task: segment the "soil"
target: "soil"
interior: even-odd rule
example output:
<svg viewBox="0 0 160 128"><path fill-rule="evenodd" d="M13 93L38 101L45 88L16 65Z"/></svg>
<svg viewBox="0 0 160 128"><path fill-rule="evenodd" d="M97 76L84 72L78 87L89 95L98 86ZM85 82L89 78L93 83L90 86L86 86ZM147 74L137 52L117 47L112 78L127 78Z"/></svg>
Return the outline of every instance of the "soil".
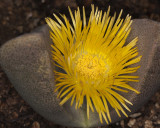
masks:
<svg viewBox="0 0 160 128"><path fill-rule="evenodd" d="M86 14L89 15L90 11L90 4L91 2L98 6L101 10L106 10L110 4L112 15L115 10L118 14L122 8L123 10L123 18L129 13L133 18L146 18L151 19L156 21L160 21L160 0L80 0L20 0L0 0L0 19L1 23L0 32L0 45L4 44L8 40L12 38L16 37L22 34L29 32L38 26L45 24L45 17L50 16L51 18L53 13L59 13L66 14L67 18L69 15L67 7L70 6L72 10L76 9L78 4L81 8L82 4L86 6ZM61 128L68 128L66 127L57 125L53 123L48 121L34 111L18 94L12 85L9 81L6 75L0 67L0 128ZM109 125L109 128L160 128L160 89L157 93L150 99L146 105L142 107L139 111L128 118L119 122ZM102 128L106 128L106 126Z"/></svg>

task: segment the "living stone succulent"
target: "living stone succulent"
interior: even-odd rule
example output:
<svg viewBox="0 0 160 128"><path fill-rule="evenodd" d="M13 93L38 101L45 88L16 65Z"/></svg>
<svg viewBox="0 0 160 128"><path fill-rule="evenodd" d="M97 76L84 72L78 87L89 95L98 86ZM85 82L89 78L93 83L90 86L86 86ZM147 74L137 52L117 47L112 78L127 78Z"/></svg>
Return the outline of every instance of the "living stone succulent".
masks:
<svg viewBox="0 0 160 128"><path fill-rule="evenodd" d="M127 117L129 116L126 113L123 108L130 111L126 104L127 103L131 105L133 104L119 93L126 93L130 90L135 92L139 95L139 91L135 90L133 87L128 84L128 81L137 82L138 76L131 75L135 72L141 67L139 66L131 67L131 65L139 62L142 56L138 56L138 50L136 44L138 38L134 38L130 43L126 45L126 39L131 31L131 27L130 27L132 23L131 16L128 15L125 20L121 18L122 10L120 13L117 20L115 20L116 14L112 17L109 16L110 6L107 12L102 15L102 11L98 11L98 7L94 12L94 5L92 5L92 10L89 18L88 25L86 22L85 10L83 7L83 20L81 20L80 10L75 11L75 15L73 15L69 7L69 11L72 19L73 27L72 26L64 15L62 17L65 23L60 20L57 15L54 14L55 18L57 19L58 23L50 18L46 18L47 24L51 27L50 36L53 41L52 48L53 60L56 67L54 70L56 86L55 92L59 92L57 96L61 99L60 105L62 105L71 99L71 107L75 101L75 109L86 107L87 112L86 112L88 120L89 118L90 109L93 113L95 111L98 113L101 123L103 123L103 118L107 124L111 121L109 105L114 108L119 117L121 116L120 111ZM61 69L59 72L56 68Z"/></svg>
<svg viewBox="0 0 160 128"><path fill-rule="evenodd" d="M74 67L78 77L80 81L87 80L91 82L94 88L96 82L94 78L102 78L102 74L111 68L105 69L106 66L102 66L100 69L96 67L96 69L85 74L87 72L80 71L81 67L86 70L86 68L83 64L88 62L90 56L92 61L95 60L93 64L98 64L101 58L106 64L106 59L98 56L93 59L94 50L87 48L88 46L98 51L102 51L96 45L96 36L103 37L102 33L97 33L98 31L91 31L96 33L92 42L95 46L92 46L89 41L84 49L81 45L81 41L85 42L87 40L80 40L78 45L76 46L88 51L76 57L73 53L72 55L65 52L71 58L67 58L75 64L70 70L64 71L64 65L60 65L59 61L51 58L58 54L62 60L65 55L62 49L73 51L69 45L72 46L75 42L71 44L61 44L62 46L58 48L59 54L54 52L58 50L53 46L57 46L56 42L59 38L54 36L60 36L59 33L67 31L60 28L52 27L52 25L59 25L50 19L47 20L51 27L53 32L52 34L54 42L50 39L49 28L47 25L42 26L30 33L22 35L7 42L0 48L0 64L11 82L18 92L24 99L24 100L30 104L32 108L47 119L57 124L75 127L94 127L112 123L125 118L125 116L118 112L116 109L120 110L127 115L133 113L148 101L148 100L160 87L160 58L159 54L160 50L160 23L145 19L139 19L133 20L133 24L131 26L129 17L125 20L121 27L121 20L119 16L118 27L120 28L126 25L127 28L126 33L130 30L130 24L132 29L128 37L125 41L127 45L124 46L128 47L132 39L134 46L137 41L136 47L138 48L139 55L142 55L141 61L134 62L134 67L141 66L136 72L132 72L130 76L139 76L139 82L133 82L128 80L128 75L126 88L134 91L122 90L123 88L116 90L118 85L107 89L115 92L121 95L117 104L113 105L112 102L116 100L112 98L109 100L106 96L106 99L101 95L99 90L91 92L91 103L87 99L78 98L72 102L71 96L65 99L62 94L67 97L64 92L60 93L61 90L59 86L63 80L62 86L66 86L68 83L65 84L67 75L66 77L65 75L67 71L71 74L73 67ZM112 55L109 60L113 59L117 55L118 58L113 62L116 63L120 57L123 57L122 53L124 49L118 49L109 55ZM96 16L101 15L101 11L96 13L92 10L92 20L95 27L100 24L96 18ZM124 108L130 109L131 112L123 111L118 104L122 102L123 106L126 101L134 105L128 105ZM74 42L76 37L72 38L74 31L70 25L65 27L71 28L71 34L66 41L73 38ZM108 46L112 46L116 47L121 43L113 44L110 42L117 36L114 36L110 41ZM56 69L55 64L63 69L63 70L58 68L59 74L55 73L54 70ZM94 112L88 112L92 105L95 110ZM53 54L51 52L49 44L51 44L54 49ZM126 60L125 63L131 62L130 59L134 60L132 56L131 58ZM119 75L114 79L120 79L124 76ZM81 96L80 92L80 97L87 96L88 91ZM105 100L108 104L108 111L105 105ZM137 54L137 51L134 51L132 55ZM77 18L79 18L79 13L77 10ZM85 19L84 19L82 24L86 24ZM109 51L110 47L109 49L104 49L105 52ZM65 37L62 37L67 39L66 35L61 35ZM112 17L110 22L114 22ZM133 38L138 37L138 41ZM77 49L75 53L80 53ZM97 100L97 95L101 97ZM118 29L115 34L121 30ZM114 66L111 63L109 67ZM89 30L85 33L89 34ZM124 69L128 69L127 65ZM84 74L87 78L83 78ZM100 86L103 84L98 84L96 85ZM73 88L67 92L71 92ZM140 94L134 93L136 92L140 92ZM103 116L105 112L107 116ZM62 98L57 98L58 95ZM99 74L97 76L97 69ZM95 74L90 75L91 72ZM94 76L90 78L88 78L89 76ZM62 25L61 21L58 22ZM68 22L65 17L66 21L67 24ZM72 79L73 82L76 79ZM112 31L108 32L111 34ZM58 34L56 35L56 30ZM101 55L106 56L101 53ZM75 108L76 105L78 109ZM54 22L54 24L50 24ZM128 91L128 93L124 92ZM116 96L112 95L116 98Z"/></svg>

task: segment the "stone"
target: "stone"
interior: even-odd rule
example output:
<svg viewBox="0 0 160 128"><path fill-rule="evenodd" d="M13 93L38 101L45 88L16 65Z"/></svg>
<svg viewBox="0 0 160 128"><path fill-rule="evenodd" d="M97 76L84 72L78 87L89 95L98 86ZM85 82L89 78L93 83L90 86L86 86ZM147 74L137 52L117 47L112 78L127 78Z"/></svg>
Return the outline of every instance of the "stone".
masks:
<svg viewBox="0 0 160 128"><path fill-rule="evenodd" d="M95 127L99 126L106 125L105 123L101 124L97 113L90 112L90 117L88 121L86 113L86 108L81 108L76 110L74 106L70 106L70 101L67 102L62 106L59 105L60 99L57 99L57 93L54 92L55 86L53 69L54 65L52 63L50 53L50 48L49 46L52 42L49 36L49 29L47 25L43 25L30 33L22 35L7 42L0 48L0 64L2 68L5 72L13 85L18 92L29 105L37 112L47 119L53 122L64 126L77 127ZM131 110L131 113L126 111L129 115L136 112L139 108L145 104L149 99L160 87L160 48L160 23L153 21L145 19L134 19L132 26L132 30L127 40L128 43L133 39L138 36L139 40L137 44L139 50L139 54L142 55L142 60L137 64L142 66L134 75L138 75L140 78L138 83L131 83L129 84L142 93L138 94L131 92L122 95L134 104L132 105L134 106L128 105ZM113 123L126 118L125 116L118 117L114 109L110 107L110 112Z"/></svg>
<svg viewBox="0 0 160 128"><path fill-rule="evenodd" d="M34 123L33 121L32 128L40 128L40 126L39 122L35 121Z"/></svg>
<svg viewBox="0 0 160 128"><path fill-rule="evenodd" d="M121 127L124 128L125 128L125 125L124 120L121 120L120 123Z"/></svg>
<svg viewBox="0 0 160 128"><path fill-rule="evenodd" d="M128 117L136 118L142 115L141 113L135 113L133 114L132 114Z"/></svg>
<svg viewBox="0 0 160 128"><path fill-rule="evenodd" d="M144 128L153 128L153 126L152 121L148 120L146 120L145 123Z"/></svg>
<svg viewBox="0 0 160 128"><path fill-rule="evenodd" d="M128 126L131 127L136 123L136 119L130 119L128 123Z"/></svg>
<svg viewBox="0 0 160 128"><path fill-rule="evenodd" d="M157 103L155 103L155 104L156 109L159 109L160 107L160 105Z"/></svg>
<svg viewBox="0 0 160 128"><path fill-rule="evenodd" d="M160 125L160 121L159 119L156 123L159 125Z"/></svg>

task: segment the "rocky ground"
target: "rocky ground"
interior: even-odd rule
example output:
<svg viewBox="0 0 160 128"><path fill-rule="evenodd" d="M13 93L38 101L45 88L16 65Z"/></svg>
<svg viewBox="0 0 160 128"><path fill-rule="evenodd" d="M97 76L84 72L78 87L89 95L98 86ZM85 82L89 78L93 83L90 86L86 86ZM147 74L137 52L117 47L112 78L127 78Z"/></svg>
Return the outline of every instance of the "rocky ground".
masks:
<svg viewBox="0 0 160 128"><path fill-rule="evenodd" d="M0 0L0 19L1 23L0 32L0 45L4 44L8 40L14 37L21 35L21 34L29 32L38 26L45 24L44 18L48 16L52 17L52 13L63 13L69 16L67 9L67 5L71 7L71 9L76 9L77 5L81 6L83 5L88 6L91 1L101 9L106 10L109 4L111 7L111 12L117 11L117 13L122 9L124 10L123 17L129 13L134 18L146 18L151 19L156 21L160 21L160 0L92 0L81 0L85 2L80 2L73 0ZM18 94L15 90L5 74L0 67L0 128L58 128L62 128L62 126L55 125L54 123L48 121L35 112ZM157 90L157 93L150 99L146 105L141 108L138 112L130 116L129 118L116 123L109 126L111 128L160 128L160 91ZM89 14L91 8L87 7L86 13Z"/></svg>

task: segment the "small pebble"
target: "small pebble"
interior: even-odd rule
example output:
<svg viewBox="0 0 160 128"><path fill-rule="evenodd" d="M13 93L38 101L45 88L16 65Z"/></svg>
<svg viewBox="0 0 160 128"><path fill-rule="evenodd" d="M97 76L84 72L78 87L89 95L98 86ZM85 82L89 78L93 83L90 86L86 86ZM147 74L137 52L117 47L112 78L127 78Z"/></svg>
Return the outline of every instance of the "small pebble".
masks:
<svg viewBox="0 0 160 128"><path fill-rule="evenodd" d="M121 127L124 128L124 121L123 119L120 123Z"/></svg>
<svg viewBox="0 0 160 128"><path fill-rule="evenodd" d="M17 29L21 34L23 31L23 26L18 26Z"/></svg>
<svg viewBox="0 0 160 128"><path fill-rule="evenodd" d="M128 123L128 126L131 127L136 123L136 119L130 119Z"/></svg>
<svg viewBox="0 0 160 128"><path fill-rule="evenodd" d="M146 120L145 123L144 128L153 128L152 121L148 120Z"/></svg>
<svg viewBox="0 0 160 128"><path fill-rule="evenodd" d="M135 113L131 115L129 115L131 116L129 117L136 118L142 115L141 113Z"/></svg>
<svg viewBox="0 0 160 128"><path fill-rule="evenodd" d="M22 1L20 0L15 0L16 7L17 5L19 7L22 3Z"/></svg>
<svg viewBox="0 0 160 128"><path fill-rule="evenodd" d="M18 118L18 113L17 112L13 112L13 116L15 119Z"/></svg>
<svg viewBox="0 0 160 128"><path fill-rule="evenodd" d="M157 102L155 105L155 106L158 110L160 107L160 106Z"/></svg>
<svg viewBox="0 0 160 128"><path fill-rule="evenodd" d="M33 16L32 12L30 12L26 14L26 20L27 20Z"/></svg>
<svg viewBox="0 0 160 128"><path fill-rule="evenodd" d="M153 116L152 118L153 120L157 120L158 117L157 116Z"/></svg>
<svg viewBox="0 0 160 128"><path fill-rule="evenodd" d="M151 113L152 118L156 113L154 109L150 109L152 110L150 111Z"/></svg>
<svg viewBox="0 0 160 128"><path fill-rule="evenodd" d="M160 125L160 120L158 120L154 123Z"/></svg>
<svg viewBox="0 0 160 128"><path fill-rule="evenodd" d="M41 3L45 3L45 0L41 0Z"/></svg>
<svg viewBox="0 0 160 128"><path fill-rule="evenodd" d="M39 122L35 121L34 123L33 121L32 128L40 128L40 126Z"/></svg>
<svg viewBox="0 0 160 128"><path fill-rule="evenodd" d="M116 122L117 127L119 124L119 122Z"/></svg>

